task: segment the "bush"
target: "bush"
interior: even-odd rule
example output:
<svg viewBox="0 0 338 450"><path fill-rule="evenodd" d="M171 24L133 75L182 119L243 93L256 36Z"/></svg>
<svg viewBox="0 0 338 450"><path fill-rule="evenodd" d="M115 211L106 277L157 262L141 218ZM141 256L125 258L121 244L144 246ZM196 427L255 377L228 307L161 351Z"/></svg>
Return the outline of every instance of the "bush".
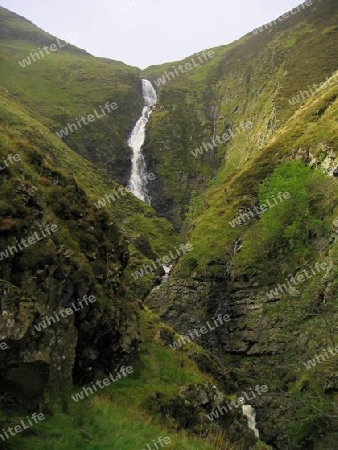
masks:
<svg viewBox="0 0 338 450"><path fill-rule="evenodd" d="M273 206L268 211L261 215L259 221L253 222L244 239L243 250L236 258L239 264L259 264L259 260L268 256L277 256L281 253L285 255L291 252L295 253L298 257L305 256L308 251L311 239L328 235L330 228L330 222L323 217L329 217L333 210L335 182L323 173L305 166L299 161L287 161L278 166L269 178L260 185L258 195L260 205L266 204L268 199ZM278 193L289 193L289 200L278 201ZM276 198L277 204L272 200Z"/></svg>

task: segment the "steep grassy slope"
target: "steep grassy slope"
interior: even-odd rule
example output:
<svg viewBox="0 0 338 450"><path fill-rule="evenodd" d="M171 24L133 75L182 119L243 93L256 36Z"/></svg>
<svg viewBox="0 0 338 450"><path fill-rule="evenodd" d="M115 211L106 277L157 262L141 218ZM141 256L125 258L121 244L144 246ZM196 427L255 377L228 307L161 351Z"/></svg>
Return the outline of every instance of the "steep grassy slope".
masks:
<svg viewBox="0 0 338 450"><path fill-rule="evenodd" d="M58 132L69 124L76 124L76 119L86 118L93 113L96 121L79 124L77 131L75 125L64 140L72 149L94 163L112 178L123 184L127 183L131 166L130 150L126 143L126 139L142 109L141 82L139 76L139 70L120 63L101 58L96 58L44 32L26 20L0 7L1 38L0 49L0 71L2 92L22 105L54 133ZM104 116L100 107L104 107L107 102L117 104L117 109L111 111ZM50 51L48 55L43 49L55 44L58 51ZM18 63L30 57L30 64L23 67ZM31 54L37 53L34 63ZM57 42L61 42L62 49ZM96 117L94 111L98 111Z"/></svg>
<svg viewBox="0 0 338 450"><path fill-rule="evenodd" d="M83 51L69 44L48 55L43 51L44 56L25 67L21 67L19 62L46 46L51 46L57 42L56 38L39 29L28 21L0 7L1 34L0 51L1 64L2 94L7 102L13 101L55 134L70 124L76 123L77 118L86 117L96 111L100 117L93 122L69 134L63 141L70 148L91 161L101 170L101 177L93 173L90 165L83 171L83 162L78 169L76 159L64 157L63 153L54 152L61 155L57 165L63 167L70 166L74 175L92 196L90 201L95 202L119 189L116 183L110 183L108 177L127 185L131 168L131 155L126 139L140 113L143 104L139 74L139 70L121 63L101 58L95 58ZM126 272L130 274L145 262L147 257L152 259L168 252L167 239L170 235L171 248L178 242L169 224L156 218L153 211L128 195L119 199L113 204L107 204L106 209L114 209L114 214L131 243L131 262ZM115 102L119 108L103 116L102 109L107 101L111 103ZM152 274L136 286L140 295L144 295L143 283L150 289ZM56 135L52 145L61 145L61 141Z"/></svg>
<svg viewBox="0 0 338 450"><path fill-rule="evenodd" d="M322 0L257 35L250 34L230 45L213 49L216 56L202 65L176 77L159 88L159 98L157 109L151 119L146 150L149 169L158 175L158 181L152 186L155 208L160 214L171 218L178 227L182 224L190 198L207 186L216 175L216 182L223 182L259 152L278 129L282 127L300 105L291 106L288 101L301 90L305 90L311 85L325 81L338 67L337 52L337 3L333 0ZM190 62L190 57L183 61L147 69L142 73L155 82L167 72L174 72L173 67ZM252 122L253 128L245 132L239 125L248 121ZM211 151L208 146L213 136L221 138ZM223 142L222 135L232 129L235 135ZM203 149L195 158L191 152L202 147L203 143L207 146L207 151ZM198 55L193 57L198 62Z"/></svg>
<svg viewBox="0 0 338 450"><path fill-rule="evenodd" d="M196 211L190 217L192 221L191 239L195 249L189 254L190 258L198 261L197 272L204 273L209 271L217 274L217 265L208 266L209 260L231 261L234 274L250 265L256 267L260 259L266 256L271 250L261 243L267 236L261 234L273 216L273 210L262 216L261 220L257 222L258 216L243 216L243 221L241 225L235 221L240 215L264 203L264 197L270 200L279 193L269 190L259 195L259 188L262 182L270 177L273 172L282 162L299 160L331 175L337 164L337 103L338 83L310 100L301 108L271 140L265 148L261 149L260 154L238 168L238 172L227 178L221 170L214 183L196 202ZM307 246L315 236L319 238L331 231L331 224L337 213L334 208L336 201L335 181L324 175L316 177L313 172L313 184L306 205L297 205L297 191L305 181L301 169L295 177L301 185L280 185L279 189L295 189L291 194L295 196L292 206L298 214L302 214L301 208L305 207L308 215L310 210L318 220L327 221L327 226L321 231L316 228L311 231L304 228L304 242ZM247 251L245 245L241 253L233 253L235 243L239 238L248 242L251 248ZM299 215L298 227L303 226L308 217ZM275 229L274 239L280 239L283 230ZM296 246L291 237L285 240L285 245ZM285 214L286 202L279 204L280 211ZM278 274L280 261L275 260L276 270L274 274ZM281 221L280 225L286 227L287 221ZM219 266L218 271L222 273L223 267ZM285 169L286 174L292 169Z"/></svg>
<svg viewBox="0 0 338 450"><path fill-rule="evenodd" d="M338 241L338 187L335 175L338 161L337 151L338 85L333 84L330 88L308 100L255 157L222 183L219 178L196 202L195 217L188 235L194 249L180 261L170 282L159 289L147 299L147 304L166 322L184 334L221 314L229 314L232 318L229 326L197 339L201 345L221 357L224 365L231 369L234 378L241 385L268 384L270 393L264 398L253 402L262 439L276 448L334 450L337 437L336 411L334 406L337 400L337 329L338 287L337 283ZM288 199L274 203L279 193L289 193ZM308 369L304 363L313 361ZM265 213L258 214L262 207Z"/></svg>

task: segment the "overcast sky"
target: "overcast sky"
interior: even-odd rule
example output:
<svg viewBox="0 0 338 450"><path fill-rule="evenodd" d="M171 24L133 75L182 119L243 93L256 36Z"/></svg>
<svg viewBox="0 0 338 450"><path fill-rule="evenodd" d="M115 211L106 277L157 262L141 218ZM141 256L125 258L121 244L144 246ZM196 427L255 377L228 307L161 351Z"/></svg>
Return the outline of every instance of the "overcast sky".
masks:
<svg viewBox="0 0 338 450"><path fill-rule="evenodd" d="M25 17L44 30L60 38L64 39L94 55L122 61L128 64L144 68L151 65L180 60L202 50L232 42L259 26L276 18L283 13L302 3L302 0L0 0L0 5ZM119 8L125 8L124 12ZM77 32L79 37L75 38Z"/></svg>

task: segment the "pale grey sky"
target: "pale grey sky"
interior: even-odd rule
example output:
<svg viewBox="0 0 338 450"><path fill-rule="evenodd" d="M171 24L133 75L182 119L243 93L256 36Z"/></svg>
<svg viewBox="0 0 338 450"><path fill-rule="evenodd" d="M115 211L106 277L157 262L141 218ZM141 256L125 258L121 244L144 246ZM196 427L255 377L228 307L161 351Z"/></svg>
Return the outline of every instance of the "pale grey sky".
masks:
<svg viewBox="0 0 338 450"><path fill-rule="evenodd" d="M298 0L95 0L0 0L0 5L25 17L44 30L58 37L66 40L96 56L100 56L121 61L142 68L152 65L179 60L205 49L230 43L263 24L269 22L303 2ZM79 38L75 39L69 36L79 33ZM126 8L124 12L119 8Z"/></svg>

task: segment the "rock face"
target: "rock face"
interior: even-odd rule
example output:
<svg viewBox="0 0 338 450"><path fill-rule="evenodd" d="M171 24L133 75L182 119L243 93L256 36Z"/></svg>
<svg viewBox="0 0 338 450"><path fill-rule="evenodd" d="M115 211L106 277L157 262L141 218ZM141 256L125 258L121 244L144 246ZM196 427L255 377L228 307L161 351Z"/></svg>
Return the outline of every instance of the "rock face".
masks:
<svg viewBox="0 0 338 450"><path fill-rule="evenodd" d="M208 350L220 357L229 353L235 355L259 356L273 354L284 349L283 343L274 342L272 336L280 329L277 316L272 322L263 317L262 313L266 298L266 289L260 288L253 283L242 281L232 281L229 276L212 279L176 279L155 288L146 300L146 304L159 314L162 319L179 331L179 333L189 338ZM201 331L203 327L207 329Z"/></svg>
<svg viewBox="0 0 338 450"><path fill-rule="evenodd" d="M186 336L200 345L216 354L221 355L220 347L222 342L226 342L231 330L234 325L230 322L216 328L212 317L223 316L227 314L231 315L231 308L228 301L229 295L229 281L226 277L221 280L182 279L170 280L165 284L155 288L145 300L146 304L157 313L167 323L172 326L181 334ZM210 328L215 327L215 331L203 334L198 331L209 322Z"/></svg>
<svg viewBox="0 0 338 450"><path fill-rule="evenodd" d="M46 389L63 392L74 383L89 383L99 371L107 372L117 369L124 364L130 364L136 356L139 342L139 320L136 301L130 298L120 280L129 258L127 242L105 213L94 216L84 192L72 181L66 180L59 174L60 185L54 185L52 209L55 215L53 221L58 223L58 232L21 251L13 251L0 267L0 372L1 398L17 402L29 409L36 409ZM46 205L51 204L49 194L35 191L29 184L13 181L17 193L16 210L11 213L11 220L1 220L2 250L10 243L13 229L20 226L20 218L28 203L30 214L25 216L25 225L21 237L33 235L34 230L42 230L48 224ZM60 204L67 196L67 186L72 190L73 200ZM73 247L72 237L78 238L79 247Z"/></svg>
<svg viewBox="0 0 338 450"><path fill-rule="evenodd" d="M0 324L1 328L0 340L7 343L7 348L0 353L0 372L1 386L4 392L12 396L28 409L35 409L38 405L45 388L48 382L56 382L69 386L72 379L72 372L75 359L75 351L78 337L78 333L71 320L63 318L56 331L55 327L48 327L39 334L32 324L39 322L35 319L43 317L46 308L27 296L25 292L8 283L2 281L0 290L1 300L1 311Z"/></svg>
<svg viewBox="0 0 338 450"><path fill-rule="evenodd" d="M90 382L98 371L111 371L128 362L130 364L136 356L139 341L138 322L138 314L134 305L126 297L124 309L118 308L113 294L106 291L105 298L96 292L96 302L80 309L77 299L93 295L92 286L77 284L68 280L67 287L56 280L51 273L44 279L44 283L56 290L52 305L51 298L43 300L44 296L41 287L36 289L40 295L29 297L25 290L21 290L7 282L1 281L0 286L0 340L6 348L0 352L0 374L1 390L29 409L36 408L46 387L51 387L55 390L70 388L73 382L84 383ZM44 321L46 328L40 327ZM45 317L50 317L49 323ZM74 311L66 316L70 310Z"/></svg>

